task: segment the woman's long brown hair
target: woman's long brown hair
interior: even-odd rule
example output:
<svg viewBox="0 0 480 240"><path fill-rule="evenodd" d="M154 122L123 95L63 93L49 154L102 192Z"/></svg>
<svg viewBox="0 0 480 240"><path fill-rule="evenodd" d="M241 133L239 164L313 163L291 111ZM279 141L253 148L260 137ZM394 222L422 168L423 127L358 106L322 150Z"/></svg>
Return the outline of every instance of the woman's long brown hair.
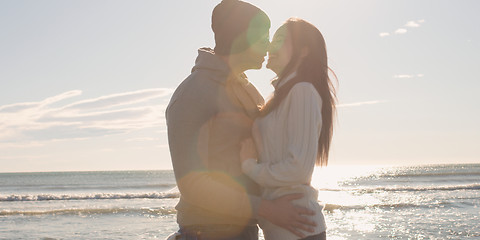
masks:
<svg viewBox="0 0 480 240"><path fill-rule="evenodd" d="M294 71L296 66L298 65L295 78L290 80L275 90L273 95L270 99L261 109L261 116L265 116L272 111L277 108L295 84L301 82L308 82L312 84L318 92L322 100L322 124L321 133L318 142L318 150L316 162L317 165L326 166L328 163L329 152L331 141L333 134L333 124L336 113L336 91L328 75L329 69L333 74L336 80L337 79L335 74L328 66L325 41L320 31L313 25L305 20L294 18L290 18L281 26L287 28L287 33L290 37L293 49L293 54L289 63L278 77L278 81L280 81ZM308 49L308 54L302 58L301 54L304 48Z"/></svg>

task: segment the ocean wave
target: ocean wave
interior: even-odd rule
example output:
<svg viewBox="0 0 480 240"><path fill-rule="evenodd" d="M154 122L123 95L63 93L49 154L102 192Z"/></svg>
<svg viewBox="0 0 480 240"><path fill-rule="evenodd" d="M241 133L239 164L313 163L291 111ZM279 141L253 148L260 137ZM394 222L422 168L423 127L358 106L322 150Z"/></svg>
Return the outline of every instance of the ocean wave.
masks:
<svg viewBox="0 0 480 240"><path fill-rule="evenodd" d="M470 184L468 185L464 185L442 186L426 186L408 187L402 186L384 187L362 188L321 188L317 190L322 191L343 191L363 193L386 192L402 192L400 191L409 192L415 192L420 191L418 192L429 191L445 191L468 190L480 190L480 184Z"/></svg>
<svg viewBox="0 0 480 240"><path fill-rule="evenodd" d="M0 195L0 202L31 201L44 201L67 200L86 200L109 199L156 199L175 198L179 198L180 194L179 192L172 192L164 192L156 193L158 192L150 193L108 193L86 194L73 194L69 195L61 194L63 195L55 194L49 194L27 195L12 195L4 196Z"/></svg>
<svg viewBox="0 0 480 240"><path fill-rule="evenodd" d="M392 192L403 191L407 192L428 191L446 191L467 190L480 190L480 184L471 184L469 185L465 185L443 186L429 186L407 187L402 186L396 187L378 187L370 189L364 189L360 191L362 192L368 192L366 193L380 191Z"/></svg>
<svg viewBox="0 0 480 240"><path fill-rule="evenodd" d="M453 203L447 202L439 202L435 203L424 204L402 203L397 203L387 204L389 203L382 204L360 205L354 205L346 206L334 204L325 204L324 210L328 212L331 212L337 210L364 210L369 208L382 209L393 209L416 208L426 208L445 207L452 204Z"/></svg>
<svg viewBox="0 0 480 240"><path fill-rule="evenodd" d="M175 214L176 210L173 208L93 208L89 209L55 209L51 210L29 211L7 211L9 210L0 211L0 216L10 216L21 215L25 216L48 215L83 215L106 214L138 214L161 215L166 215Z"/></svg>
<svg viewBox="0 0 480 240"><path fill-rule="evenodd" d="M34 184L24 184L20 185L16 184L8 185L2 185L2 188L29 188L49 190L90 190L94 189L101 190L136 189L142 189L149 188L147 189L164 188L171 188L176 186L176 184L170 184L166 183L164 184L155 184L133 185L92 185L76 184L56 185Z"/></svg>
<svg viewBox="0 0 480 240"><path fill-rule="evenodd" d="M402 177L431 177L458 176L463 176L461 177L470 176L480 176L480 172L478 171L474 171L476 172L429 172L409 173L388 173L379 175L379 177L397 178Z"/></svg>
<svg viewBox="0 0 480 240"><path fill-rule="evenodd" d="M341 210L362 210L368 208L390 208L388 209L395 208L412 208L419 207L419 205L413 204L401 203L397 203L399 204L383 204L363 205L357 205L345 206L334 204L325 204L324 210L327 211L333 211L338 209Z"/></svg>

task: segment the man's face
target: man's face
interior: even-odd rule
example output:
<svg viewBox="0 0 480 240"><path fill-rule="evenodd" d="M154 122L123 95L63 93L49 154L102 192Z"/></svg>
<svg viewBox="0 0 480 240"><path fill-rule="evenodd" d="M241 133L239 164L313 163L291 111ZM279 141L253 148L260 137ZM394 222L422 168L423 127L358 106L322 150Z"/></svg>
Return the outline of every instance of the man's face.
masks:
<svg viewBox="0 0 480 240"><path fill-rule="evenodd" d="M261 68L266 56L268 47L269 47L269 33L267 32L263 33L261 37L256 41L251 43L250 48L244 53L246 54L245 59L248 63L248 67L251 69L259 69Z"/></svg>

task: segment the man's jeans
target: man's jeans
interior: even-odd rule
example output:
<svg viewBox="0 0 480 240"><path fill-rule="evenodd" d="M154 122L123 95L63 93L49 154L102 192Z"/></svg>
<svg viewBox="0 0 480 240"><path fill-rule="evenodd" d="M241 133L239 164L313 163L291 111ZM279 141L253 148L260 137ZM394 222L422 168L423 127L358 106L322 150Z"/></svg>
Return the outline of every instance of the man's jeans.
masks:
<svg viewBox="0 0 480 240"><path fill-rule="evenodd" d="M179 234L180 232L181 236L177 237L177 240L258 240L258 227L256 226L247 226L242 232L235 236L226 238L219 238L221 239L216 238L214 239L203 236L201 232L197 233L187 232L184 228L180 227Z"/></svg>

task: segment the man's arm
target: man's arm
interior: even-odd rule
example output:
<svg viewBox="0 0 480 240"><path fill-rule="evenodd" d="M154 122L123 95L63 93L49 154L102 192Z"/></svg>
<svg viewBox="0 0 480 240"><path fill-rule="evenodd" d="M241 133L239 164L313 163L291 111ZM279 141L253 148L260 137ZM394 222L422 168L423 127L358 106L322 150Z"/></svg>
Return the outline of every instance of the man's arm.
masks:
<svg viewBox="0 0 480 240"><path fill-rule="evenodd" d="M264 200L263 198L259 207L258 215L279 226L288 230L302 239L306 237L303 233L299 231L300 229L309 232L313 232L315 231L311 228L316 226L316 223L308 219L303 215L314 215L315 213L308 209L301 207L297 207L292 204L292 201L303 197L303 194L296 193L298 194L288 194L273 200Z"/></svg>

